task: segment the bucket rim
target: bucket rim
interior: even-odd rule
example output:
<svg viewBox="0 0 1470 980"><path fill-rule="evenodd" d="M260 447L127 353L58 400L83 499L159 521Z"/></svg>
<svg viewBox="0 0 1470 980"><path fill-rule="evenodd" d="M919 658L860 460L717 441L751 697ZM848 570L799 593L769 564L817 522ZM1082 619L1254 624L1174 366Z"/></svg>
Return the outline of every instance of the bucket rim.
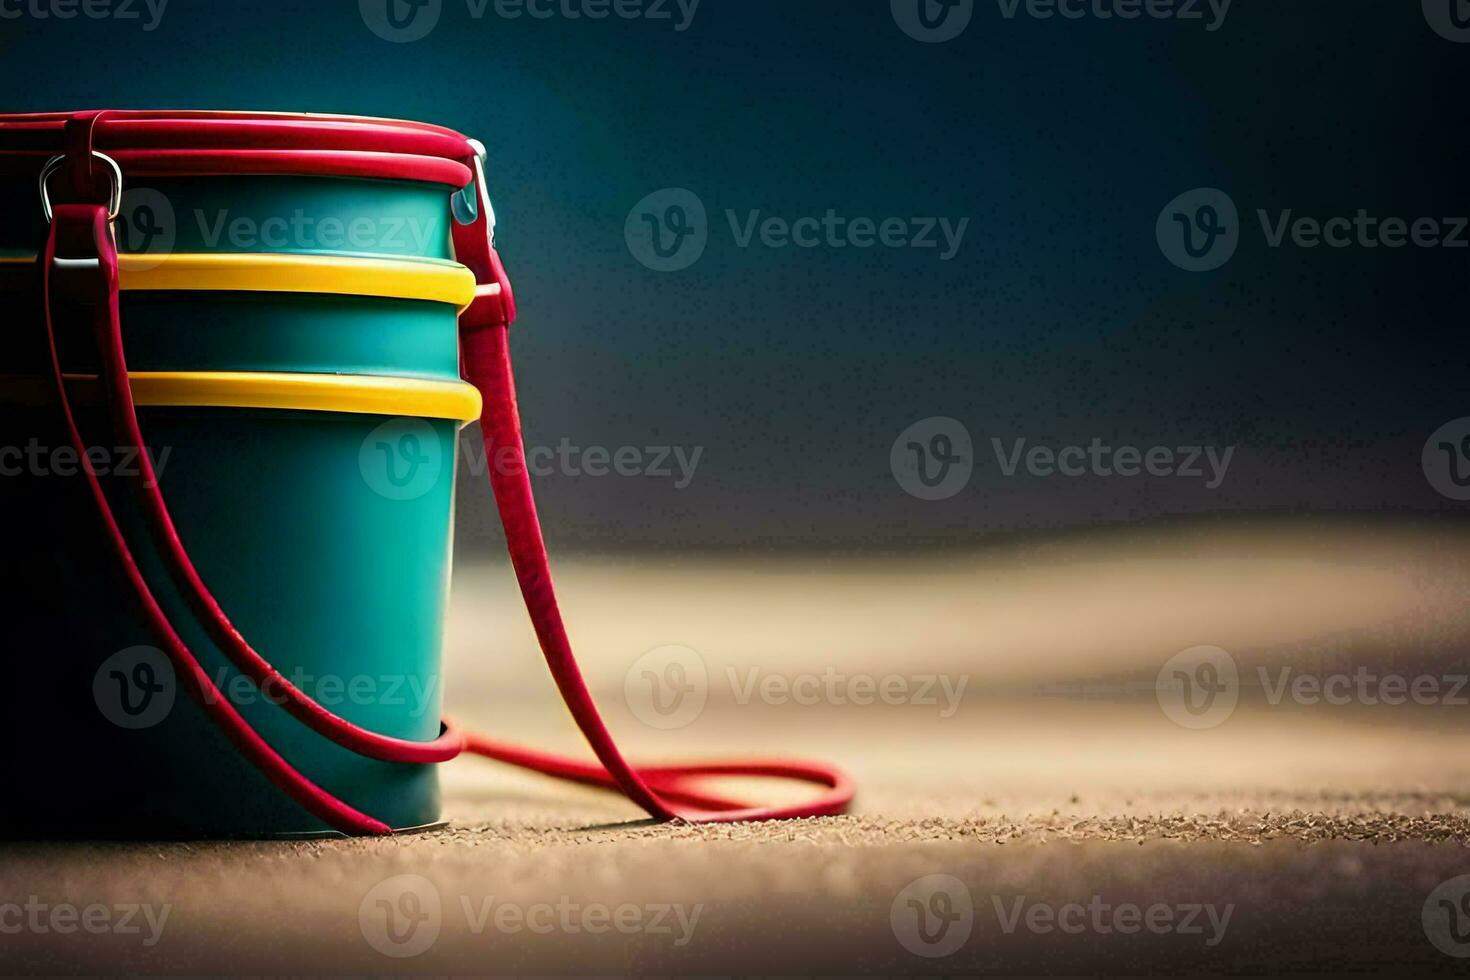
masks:
<svg viewBox="0 0 1470 980"><path fill-rule="evenodd" d="M469 183L476 146L467 136L446 127L406 120L350 115L239 110L106 110L93 124L93 144L115 158L134 176L264 173L333 175L413 180L463 187ZM81 112L0 113L0 173L28 172L63 149L66 122Z"/></svg>

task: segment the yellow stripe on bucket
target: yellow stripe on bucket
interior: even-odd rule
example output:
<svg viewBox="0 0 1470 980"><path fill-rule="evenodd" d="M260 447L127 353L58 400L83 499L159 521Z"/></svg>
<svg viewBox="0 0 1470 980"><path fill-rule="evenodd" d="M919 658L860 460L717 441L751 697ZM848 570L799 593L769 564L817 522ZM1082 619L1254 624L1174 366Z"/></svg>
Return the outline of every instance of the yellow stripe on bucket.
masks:
<svg viewBox="0 0 1470 980"><path fill-rule="evenodd" d="M447 303L463 310L474 299L475 279L469 269L455 262L432 259L402 259L306 254L264 253L201 253L155 254L144 253L119 255L119 287L127 291L234 291L308 293L410 299ZM32 256L0 256L0 266L17 267L35 263Z"/></svg>
<svg viewBox="0 0 1470 980"><path fill-rule="evenodd" d="M158 372L142 371L129 374L135 404L141 406L205 407L275 409L432 418L469 422L479 418L482 402L479 390L465 382L374 376L255 372ZM0 377L0 401L9 395L31 404L55 396L48 382L38 378ZM96 376L68 374L68 383L96 387Z"/></svg>
<svg viewBox="0 0 1470 980"><path fill-rule="evenodd" d="M280 373L228 372L134 372L129 375L135 398L139 405L292 409L448 419L468 422L479 418L482 402L479 390L467 383L391 377Z"/></svg>

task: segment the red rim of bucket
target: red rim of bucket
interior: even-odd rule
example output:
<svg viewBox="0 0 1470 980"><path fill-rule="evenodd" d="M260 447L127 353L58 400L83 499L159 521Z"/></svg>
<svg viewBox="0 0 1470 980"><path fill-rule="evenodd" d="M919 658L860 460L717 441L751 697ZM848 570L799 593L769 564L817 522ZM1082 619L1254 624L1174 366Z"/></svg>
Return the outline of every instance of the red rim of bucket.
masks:
<svg viewBox="0 0 1470 980"><path fill-rule="evenodd" d="M470 182L474 148L464 135L443 127L410 121L339 115L245 112L112 110L96 122L93 146L115 158L127 172L138 176L255 174L310 175L412 180L464 187ZM0 114L0 175L35 175L47 158L63 151L63 128L71 113Z"/></svg>

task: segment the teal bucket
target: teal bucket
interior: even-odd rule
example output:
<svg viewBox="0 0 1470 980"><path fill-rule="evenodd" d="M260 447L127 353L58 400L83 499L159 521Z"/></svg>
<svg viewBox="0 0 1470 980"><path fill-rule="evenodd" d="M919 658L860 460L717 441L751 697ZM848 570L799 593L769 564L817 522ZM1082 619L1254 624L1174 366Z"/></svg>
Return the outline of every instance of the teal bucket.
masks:
<svg viewBox="0 0 1470 980"><path fill-rule="evenodd" d="M458 434L479 413L480 394L460 379L456 316L474 297L475 276L452 260L451 223L467 202L453 182L357 175L253 173L146 176L128 183L133 199L152 203L119 213L122 327L139 420L176 526L206 584L243 635L289 680L328 710L371 732L421 742L439 736ZM0 298L20 316L0 338L0 391L0 513L13 577L0 597L17 684L0 724L7 744L28 748L9 769L12 804L0 811L0 831L9 836L149 837L310 836L334 832L247 763L177 682L100 536L48 384L35 255L47 232L36 190L36 159L0 171ZM151 589L219 691L285 760L329 793L396 829L422 828L442 821L436 766L376 761L340 747L289 716L275 694L241 675L198 624L155 554L125 479L137 465L115 449L96 389L97 359L90 337L64 334L57 341L84 437ZM164 228L157 201L172 211Z"/></svg>

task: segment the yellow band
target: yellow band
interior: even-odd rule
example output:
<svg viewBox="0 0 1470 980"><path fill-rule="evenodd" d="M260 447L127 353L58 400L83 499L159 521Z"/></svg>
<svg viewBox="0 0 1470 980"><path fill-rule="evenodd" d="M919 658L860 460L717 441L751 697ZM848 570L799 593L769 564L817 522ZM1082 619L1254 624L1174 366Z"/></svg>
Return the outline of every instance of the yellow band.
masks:
<svg viewBox="0 0 1470 980"><path fill-rule="evenodd" d="M216 372L136 372L129 375L137 403L156 406L204 406L289 409L448 419L469 422L479 418L482 402L479 390L467 383L391 377L278 373Z"/></svg>
<svg viewBox="0 0 1470 980"><path fill-rule="evenodd" d="M206 253L152 254L119 254L119 287L124 290L284 292L349 295L410 299L447 303L463 310L474 298L475 282L473 274L461 264L445 260L376 258L311 254L239 253ZM34 257L0 255L0 267L34 263Z"/></svg>
<svg viewBox="0 0 1470 980"><path fill-rule="evenodd" d="M469 422L479 418L482 400L478 390L466 382L371 376L249 372L141 372L129 373L134 402L140 406L220 407L317 411L443 419ZM50 390L42 379L21 379L0 377L0 398L9 393L30 401ZM96 377L68 375L68 381L96 384Z"/></svg>

